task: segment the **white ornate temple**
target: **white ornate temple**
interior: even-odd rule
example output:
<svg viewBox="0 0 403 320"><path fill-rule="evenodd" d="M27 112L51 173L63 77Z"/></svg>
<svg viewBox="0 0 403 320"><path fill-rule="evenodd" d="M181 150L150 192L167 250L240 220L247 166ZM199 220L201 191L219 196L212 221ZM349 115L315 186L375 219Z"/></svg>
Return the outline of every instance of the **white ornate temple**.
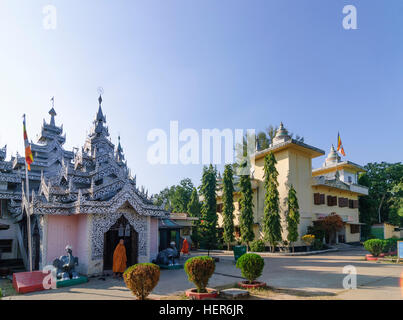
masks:
<svg viewBox="0 0 403 320"><path fill-rule="evenodd" d="M150 262L158 254L158 220L170 215L160 207L155 206L144 191L136 187L136 179L131 177L124 156L120 138L116 149L110 139L105 117L101 107L103 98L99 97L99 108L94 121L92 129L81 149L76 152L64 150L65 137L62 126L57 126L55 122L56 111L52 108L49 113L51 118L49 123L43 122L42 131L37 143L31 145L34 158L29 175L31 195L29 204L33 213L31 220L33 239L33 269L40 269L64 253L64 249L67 244L73 246L73 254L79 258L79 272L86 275L100 274L112 268L113 251L120 238L124 238L128 255L128 266L137 262ZM5 161L6 148L0 154L0 194L2 213L0 222L17 221L8 232L14 235L11 251L15 250L15 256L21 257L26 263L26 216L21 210L22 185L25 162L23 157L12 157L10 161Z"/></svg>

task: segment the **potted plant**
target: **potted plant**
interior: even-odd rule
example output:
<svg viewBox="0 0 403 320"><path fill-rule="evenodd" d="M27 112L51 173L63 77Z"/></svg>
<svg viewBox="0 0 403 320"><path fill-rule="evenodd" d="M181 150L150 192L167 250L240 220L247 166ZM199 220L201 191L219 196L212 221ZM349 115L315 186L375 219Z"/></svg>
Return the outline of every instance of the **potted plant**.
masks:
<svg viewBox="0 0 403 320"><path fill-rule="evenodd" d="M159 280L160 274L160 269L158 265L151 263L139 263L127 268L123 275L123 278L126 285L139 300L145 300L148 295L150 294L157 284Z"/></svg>
<svg viewBox="0 0 403 320"><path fill-rule="evenodd" d="M264 259L257 254L251 253L246 253L240 257L237 261L236 266L237 268L241 269L242 275L248 281L243 281L238 283L239 286L243 288L254 288L265 287L267 283L261 282L255 280L260 277L262 273L264 266Z"/></svg>
<svg viewBox="0 0 403 320"><path fill-rule="evenodd" d="M307 251L310 251L310 248L313 243L315 239L315 236L311 234L307 234L303 236L301 237L303 238L301 238L303 242L307 245Z"/></svg>
<svg viewBox="0 0 403 320"><path fill-rule="evenodd" d="M379 255L381 254L384 248L384 241L379 239L369 239L371 240L366 240L364 243L364 248L372 254L366 254L366 260L373 261L379 260L378 259Z"/></svg>
<svg viewBox="0 0 403 320"><path fill-rule="evenodd" d="M208 256L199 256L188 259L186 262L184 268L188 276L189 281L193 282L196 286L196 288L193 288L186 291L186 296L195 299L199 300L209 298L213 298L217 297L218 293L217 291L213 289L207 288L208 281L214 272L215 268L215 262L213 258Z"/></svg>

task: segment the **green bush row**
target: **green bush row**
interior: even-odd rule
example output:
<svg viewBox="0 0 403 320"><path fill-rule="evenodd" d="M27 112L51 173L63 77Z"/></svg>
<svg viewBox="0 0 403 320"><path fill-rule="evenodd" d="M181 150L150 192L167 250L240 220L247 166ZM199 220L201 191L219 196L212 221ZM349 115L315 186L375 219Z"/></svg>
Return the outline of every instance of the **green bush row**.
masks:
<svg viewBox="0 0 403 320"><path fill-rule="evenodd" d="M379 254L392 252L397 250L397 242L399 241L403 241L403 239L393 238L389 238L391 239L370 239L365 241L364 244L364 248L368 251L375 257L379 256Z"/></svg>

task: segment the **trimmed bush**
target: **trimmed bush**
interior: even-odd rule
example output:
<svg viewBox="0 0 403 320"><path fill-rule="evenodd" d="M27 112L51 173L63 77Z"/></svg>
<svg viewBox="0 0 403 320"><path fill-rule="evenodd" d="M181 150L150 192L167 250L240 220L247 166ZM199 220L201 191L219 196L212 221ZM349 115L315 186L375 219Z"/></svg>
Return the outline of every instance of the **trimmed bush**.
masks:
<svg viewBox="0 0 403 320"><path fill-rule="evenodd" d="M259 277L261 276L264 266L264 259L257 254L251 253L246 253L241 256L237 261L236 266L237 268L241 269L242 275L244 278L248 279L249 283L251 283Z"/></svg>
<svg viewBox="0 0 403 320"><path fill-rule="evenodd" d="M324 247L323 241L319 239L315 239L313 243L313 249L316 250L322 250Z"/></svg>
<svg viewBox="0 0 403 320"><path fill-rule="evenodd" d="M126 285L139 300L145 300L148 295L150 294L157 284L159 280L160 274L160 269L158 265L151 263L139 263L130 267L125 271L123 275L124 281Z"/></svg>
<svg viewBox="0 0 403 320"><path fill-rule="evenodd" d="M250 243L250 250L253 252L264 252L265 250L265 244L263 240L255 240Z"/></svg>
<svg viewBox="0 0 403 320"><path fill-rule="evenodd" d="M207 293L206 287L210 278L214 272L215 268L215 262L213 258L206 256L197 256L187 260L184 266L185 272L187 273L189 281L193 282L196 286L198 293Z"/></svg>
<svg viewBox="0 0 403 320"><path fill-rule="evenodd" d="M371 240L366 240L364 243L364 248L371 253L374 257L378 257L380 253L384 250L384 241L379 239L369 239Z"/></svg>
<svg viewBox="0 0 403 320"><path fill-rule="evenodd" d="M315 239L315 236L311 234L307 234L301 237L301 238L304 243L308 246L311 246L313 243Z"/></svg>

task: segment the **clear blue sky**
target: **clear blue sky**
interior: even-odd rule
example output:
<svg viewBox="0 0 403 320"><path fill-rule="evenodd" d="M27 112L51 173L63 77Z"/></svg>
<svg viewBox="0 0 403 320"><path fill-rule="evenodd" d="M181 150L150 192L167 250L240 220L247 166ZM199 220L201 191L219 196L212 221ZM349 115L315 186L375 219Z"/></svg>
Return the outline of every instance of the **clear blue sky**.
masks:
<svg viewBox="0 0 403 320"><path fill-rule="evenodd" d="M10 152L23 152L21 115L26 112L29 137L34 140L44 117L48 120L49 100L54 95L58 124L63 123L67 138L66 147L82 146L97 109L97 86L105 89L103 109L106 114L112 140L116 143L119 132L129 165L140 183L154 193L189 176L197 186L200 180L201 165L151 165L147 163L146 152L151 143L146 138L149 130L155 128L169 129L169 120L178 120L180 129L193 128L201 132L201 128L254 128L258 130L283 121L288 129L305 137L305 142L328 151L340 131L348 160L363 164L376 161L398 162L403 160L403 18L403 0L378 1L266 0L185 0L109 1L103 0L67 1L2 0L0 6L0 145L8 144ZM344 30L342 26L342 7L353 3L358 9L358 30ZM57 10L57 30L45 30L42 25L44 5L53 4ZM314 160L314 167L320 166L325 157Z"/></svg>

